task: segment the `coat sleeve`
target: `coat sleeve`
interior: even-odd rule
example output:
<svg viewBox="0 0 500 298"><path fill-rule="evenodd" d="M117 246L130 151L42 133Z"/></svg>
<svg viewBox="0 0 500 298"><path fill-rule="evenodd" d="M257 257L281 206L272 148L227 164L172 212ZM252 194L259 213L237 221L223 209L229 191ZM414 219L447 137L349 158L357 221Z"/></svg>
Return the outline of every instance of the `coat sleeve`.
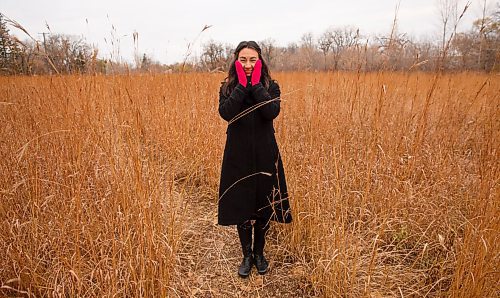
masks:
<svg viewBox="0 0 500 298"><path fill-rule="evenodd" d="M219 92L219 114L224 120L229 121L234 118L237 114L241 112L243 102L245 97L246 91L244 87L238 84L233 90L229 97L225 96L222 91L222 85Z"/></svg>
<svg viewBox="0 0 500 298"><path fill-rule="evenodd" d="M272 81L269 87L268 92L261 83L259 83L253 87L252 93L256 103L267 101L273 99L278 99L278 100L270 102L259 108L261 115L268 120L272 120L278 116L280 111L280 89L278 84L274 81Z"/></svg>

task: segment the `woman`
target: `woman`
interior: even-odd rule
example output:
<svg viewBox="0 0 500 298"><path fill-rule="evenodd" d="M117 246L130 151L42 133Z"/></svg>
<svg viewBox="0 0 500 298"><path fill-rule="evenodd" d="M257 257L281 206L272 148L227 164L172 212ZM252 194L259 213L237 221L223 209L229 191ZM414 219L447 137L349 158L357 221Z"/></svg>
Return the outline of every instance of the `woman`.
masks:
<svg viewBox="0 0 500 298"><path fill-rule="evenodd" d="M280 90L277 82L271 79L268 68L262 57L260 48L255 41L243 41L237 46L226 80L222 83L219 94L219 115L228 122L226 143L223 156L218 205L218 224L223 225L236 225L243 252L243 259L238 271L240 277L248 277L254 263L259 274L266 274L268 267L268 263L263 253L265 242L265 236L271 220L283 223L290 223L292 219L290 209L284 171L274 133L273 121L280 113ZM254 232L253 249L252 245L252 227Z"/></svg>

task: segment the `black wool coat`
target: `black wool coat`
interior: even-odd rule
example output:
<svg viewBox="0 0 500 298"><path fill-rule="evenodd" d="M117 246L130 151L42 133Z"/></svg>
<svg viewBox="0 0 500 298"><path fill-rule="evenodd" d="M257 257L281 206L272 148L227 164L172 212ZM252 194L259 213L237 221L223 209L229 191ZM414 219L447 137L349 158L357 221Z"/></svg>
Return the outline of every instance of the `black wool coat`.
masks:
<svg viewBox="0 0 500 298"><path fill-rule="evenodd" d="M219 189L218 212L218 224L223 225L235 225L250 219L263 218L285 223L290 223L292 219L284 170L276 140L273 122L280 112L280 100L265 104L228 125L226 133L226 142L224 150ZM219 95L219 115L228 122L244 110L263 102L280 97L280 90L277 81L271 81L268 90L260 83L244 87L239 83L228 97L224 95L221 87Z"/></svg>

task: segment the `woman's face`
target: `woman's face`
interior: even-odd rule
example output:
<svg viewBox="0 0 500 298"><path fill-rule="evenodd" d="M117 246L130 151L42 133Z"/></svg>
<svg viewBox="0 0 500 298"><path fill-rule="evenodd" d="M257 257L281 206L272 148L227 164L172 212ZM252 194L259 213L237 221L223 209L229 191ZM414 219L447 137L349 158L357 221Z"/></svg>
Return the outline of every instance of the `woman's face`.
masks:
<svg viewBox="0 0 500 298"><path fill-rule="evenodd" d="M242 64L244 69L247 76L250 76L252 72L254 66L256 62L259 58L258 56L258 52L256 50L249 48L244 48L239 52L238 59L241 63Z"/></svg>

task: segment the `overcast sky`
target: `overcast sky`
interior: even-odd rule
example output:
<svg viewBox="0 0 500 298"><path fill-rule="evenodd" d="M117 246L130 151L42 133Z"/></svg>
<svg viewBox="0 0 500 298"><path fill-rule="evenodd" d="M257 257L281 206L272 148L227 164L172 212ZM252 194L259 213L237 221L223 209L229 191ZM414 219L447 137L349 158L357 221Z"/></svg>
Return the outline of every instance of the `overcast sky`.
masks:
<svg viewBox="0 0 500 298"><path fill-rule="evenodd" d="M286 46L289 42L298 42L304 33L311 32L317 37L327 28L348 25L359 27L362 34L387 34L390 30L398 0L311 0L305 1L283 0L222 1L184 0L180 1L142 0L138 1L122 0L0 0L0 12L24 26L33 37L42 40L41 32L48 32L45 23L49 25L51 32L80 36L99 48L101 57L109 57L112 51L111 40L119 41L120 55L131 62L134 52L133 32L139 32L138 52L146 53L162 63L171 63L182 60L186 54L188 43L195 42L193 55L199 52L200 45L211 39L235 45L241 40L261 40L272 37L278 45ZM398 18L399 30L417 38L437 36L440 24L437 6L438 0L401 0ZM485 0L472 0L473 4L461 24L460 29L468 31L473 21L481 16L480 4ZM11 27L11 32L22 39L23 33ZM205 25L213 26L199 35ZM493 9L498 1L488 0ZM116 36L112 37L112 25L116 30Z"/></svg>

